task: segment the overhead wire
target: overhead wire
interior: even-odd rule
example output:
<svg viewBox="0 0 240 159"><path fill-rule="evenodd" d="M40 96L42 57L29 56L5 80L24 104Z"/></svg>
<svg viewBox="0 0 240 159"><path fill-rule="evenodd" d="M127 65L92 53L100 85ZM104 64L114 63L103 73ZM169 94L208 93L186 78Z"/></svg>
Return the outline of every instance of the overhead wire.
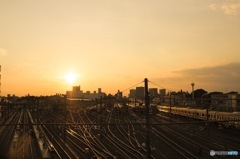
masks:
<svg viewBox="0 0 240 159"><path fill-rule="evenodd" d="M139 85L143 83L144 81L141 82L136 84L132 86L127 88L128 89L124 89L123 91L120 92L124 92L130 89Z"/></svg>
<svg viewBox="0 0 240 159"><path fill-rule="evenodd" d="M153 83L152 84L162 88L168 90L170 93L171 91L171 90L167 88L157 84L151 81L149 81L149 83Z"/></svg>

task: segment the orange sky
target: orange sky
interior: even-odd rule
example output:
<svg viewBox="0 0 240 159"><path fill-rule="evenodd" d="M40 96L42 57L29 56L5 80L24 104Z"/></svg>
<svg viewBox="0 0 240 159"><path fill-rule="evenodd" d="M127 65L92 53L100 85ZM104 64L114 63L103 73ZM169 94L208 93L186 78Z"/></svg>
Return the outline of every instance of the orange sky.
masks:
<svg viewBox="0 0 240 159"><path fill-rule="evenodd" d="M67 1L63 0L34 1L28 0L14 1L0 0L0 65L2 65L2 95L15 94L20 96L28 94L37 95L49 95L57 93L64 93L74 85L80 85L84 91L93 91L100 87L107 93L114 93L118 90L123 90L142 81L146 77L150 80L168 89L177 91L181 89L191 91L191 82L196 82L196 88L202 88L208 91L240 91L240 72L240 49L239 45L240 33L240 2L231 0L190 0L172 1L154 0L150 1L144 0L101 0L82 1L72 0ZM70 73L76 74L76 80L70 85L65 76Z"/></svg>

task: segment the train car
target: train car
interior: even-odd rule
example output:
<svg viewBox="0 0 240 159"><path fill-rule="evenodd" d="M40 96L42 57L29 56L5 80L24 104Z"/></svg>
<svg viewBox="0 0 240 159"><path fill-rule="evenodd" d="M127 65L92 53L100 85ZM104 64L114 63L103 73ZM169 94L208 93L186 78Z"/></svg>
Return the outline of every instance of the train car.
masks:
<svg viewBox="0 0 240 159"><path fill-rule="evenodd" d="M214 119L220 122L221 121L223 122L225 126L230 127L235 127L240 128L240 113L224 112L217 112L216 115L216 119Z"/></svg>
<svg viewBox="0 0 240 159"><path fill-rule="evenodd" d="M229 127L233 127L240 128L240 112L226 112L212 111L208 111L208 118L206 109L196 109L188 108L176 107L172 106L171 109L171 113L173 114L195 119L206 120L213 121L220 123L224 123L225 126ZM170 112L170 106L158 106L158 110L161 112L168 113Z"/></svg>
<svg viewBox="0 0 240 159"><path fill-rule="evenodd" d="M170 106L159 106L157 107L160 112L169 113L170 108L168 107Z"/></svg>

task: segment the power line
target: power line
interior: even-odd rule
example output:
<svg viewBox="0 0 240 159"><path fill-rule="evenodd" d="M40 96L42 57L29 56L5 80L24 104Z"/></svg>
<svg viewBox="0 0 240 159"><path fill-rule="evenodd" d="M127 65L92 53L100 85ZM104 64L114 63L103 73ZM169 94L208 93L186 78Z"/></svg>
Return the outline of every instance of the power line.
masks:
<svg viewBox="0 0 240 159"><path fill-rule="evenodd" d="M155 85L164 89L169 90L167 91L171 92L171 90L164 87L155 83L151 81L148 82L153 83L151 84Z"/></svg>
<svg viewBox="0 0 240 159"><path fill-rule="evenodd" d="M124 92L134 87L138 86L138 85L143 83L144 81L141 82L136 84L120 92Z"/></svg>

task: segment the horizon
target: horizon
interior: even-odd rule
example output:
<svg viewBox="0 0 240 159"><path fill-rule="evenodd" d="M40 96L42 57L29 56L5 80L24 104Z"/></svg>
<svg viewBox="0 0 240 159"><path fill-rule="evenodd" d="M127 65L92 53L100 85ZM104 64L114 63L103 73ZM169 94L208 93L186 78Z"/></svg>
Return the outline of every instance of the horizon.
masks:
<svg viewBox="0 0 240 159"><path fill-rule="evenodd" d="M239 45L240 33L240 2L232 0L206 1L185 0L176 2L159 0L147 1L134 1L118 0L114 1L104 0L100 2L96 0L86 1L63 1L51 0L47 2L23 0L18 2L0 1L0 8L0 41L1 89L1 95L14 94L19 97L28 94L36 96L45 95L52 95L58 93L64 94L75 85L80 85L84 91L93 91L99 88L108 94L115 94L118 90L122 91L142 81L146 78L155 83L169 90L177 91L181 90L191 92L191 83L195 82L195 90L201 88L209 92L217 91L226 93L233 91L240 92L240 49Z"/></svg>
<svg viewBox="0 0 240 159"><path fill-rule="evenodd" d="M28 93L27 93L24 95L17 95L13 93L0 96L1 97L7 97L8 95L13 96L13 95L17 97L35 96L37 97L42 96L47 96L62 95L66 95L66 92L68 91L72 91L73 87L78 86L80 86L80 90L84 92L83 93L90 91L90 93L97 92L97 89L93 90L85 90L81 89L81 85L72 85L70 89L65 91L65 93L58 93L43 95L44 94L39 95L35 95ZM161 89L165 89L166 91L166 93L172 92L176 92L176 93L181 91L187 93L191 94L192 92L192 87L190 91L181 89L179 90L170 90L166 88L164 88L160 86L157 87L149 87L149 89L153 88L157 88L159 94ZM133 86L137 86L135 87L130 87L122 91L120 89L119 91L123 93L123 96L128 96L130 92L131 89L135 89L136 90L136 87L145 87L142 85L138 84ZM219 93L227 94L233 92L237 92L238 94L238 91L233 91L235 90L223 92L221 91L215 91L217 90L210 91L206 90L203 88L196 88L196 90L194 86L194 91L198 90L202 90L201 89L207 92L208 93L221 92ZM104 92L101 92L109 96L109 94L114 95L118 93L116 92L114 93L110 93L102 91ZM150 86L152 85L149 80L149 82ZM156 84L153 85L157 86Z"/></svg>

